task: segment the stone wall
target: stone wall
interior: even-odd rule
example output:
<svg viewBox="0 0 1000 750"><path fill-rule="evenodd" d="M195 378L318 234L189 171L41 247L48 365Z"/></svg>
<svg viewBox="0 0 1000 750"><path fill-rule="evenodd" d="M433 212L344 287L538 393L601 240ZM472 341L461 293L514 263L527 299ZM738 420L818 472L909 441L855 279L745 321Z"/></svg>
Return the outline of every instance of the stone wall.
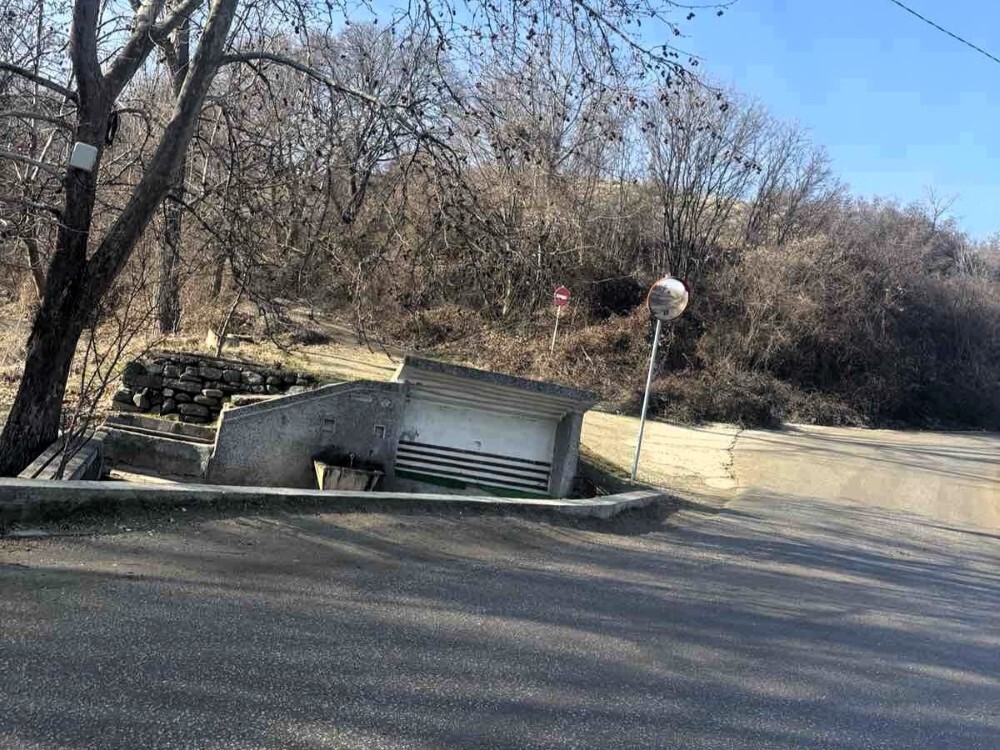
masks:
<svg viewBox="0 0 1000 750"><path fill-rule="evenodd" d="M287 393L292 386L307 387L315 385L315 379L303 373L266 367L253 363L192 354L159 352L150 354L127 365L122 378L122 387L114 394L112 407L119 411L179 416L182 421L194 423L209 423L217 418L224 402L231 396L239 394L277 395Z"/></svg>

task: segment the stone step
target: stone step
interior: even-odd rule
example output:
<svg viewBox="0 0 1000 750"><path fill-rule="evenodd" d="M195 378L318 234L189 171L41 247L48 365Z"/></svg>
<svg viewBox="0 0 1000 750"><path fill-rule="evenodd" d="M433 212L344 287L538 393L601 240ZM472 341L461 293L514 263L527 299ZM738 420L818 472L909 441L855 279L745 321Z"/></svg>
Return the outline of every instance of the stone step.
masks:
<svg viewBox="0 0 1000 750"><path fill-rule="evenodd" d="M212 444L183 435L167 435L137 428L121 429L107 425L104 445L105 457L113 469L126 470L130 469L145 470L153 474L203 479L213 450Z"/></svg>
<svg viewBox="0 0 1000 750"><path fill-rule="evenodd" d="M161 435L194 442L214 444L217 430L215 426L205 426L137 414L126 414L122 413L108 417L105 424L116 429L156 435Z"/></svg>

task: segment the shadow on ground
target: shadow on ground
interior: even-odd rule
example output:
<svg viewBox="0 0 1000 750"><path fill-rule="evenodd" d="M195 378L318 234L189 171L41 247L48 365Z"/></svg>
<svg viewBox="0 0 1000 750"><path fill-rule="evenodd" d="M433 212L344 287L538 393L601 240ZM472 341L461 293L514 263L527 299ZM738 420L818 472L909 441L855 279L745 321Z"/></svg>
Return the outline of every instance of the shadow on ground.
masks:
<svg viewBox="0 0 1000 750"><path fill-rule="evenodd" d="M0 669L0 743L3 747L470 748L851 748L896 747L996 748L1000 727L996 706L1000 691L1000 544L991 536L948 530L918 517L778 495L747 497L718 512L671 529L668 519L650 519L643 534L611 534L520 517L332 514L203 519L169 529L0 545Z"/></svg>

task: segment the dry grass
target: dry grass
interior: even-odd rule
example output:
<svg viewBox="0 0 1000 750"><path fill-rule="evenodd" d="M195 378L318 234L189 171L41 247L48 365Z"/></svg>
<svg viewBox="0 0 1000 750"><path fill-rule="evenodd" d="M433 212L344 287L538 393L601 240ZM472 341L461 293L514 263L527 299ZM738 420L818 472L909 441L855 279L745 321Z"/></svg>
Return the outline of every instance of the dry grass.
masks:
<svg viewBox="0 0 1000 750"><path fill-rule="evenodd" d="M314 322L310 324L323 329L322 344L296 344L296 336L286 335L251 343L242 342L224 347L222 356L281 366L285 368L308 372L322 382L336 382L355 379L386 380L391 378L398 366L400 354L361 344L349 329L330 322ZM0 424L12 405L21 376L31 312L16 303L0 307ZM204 336L192 335L175 336L165 340L149 335L133 340L122 360L121 366L149 349L164 349L215 355L214 347L208 346ZM74 404L79 394L82 360L78 355L67 385L66 404ZM105 394L98 416L102 416L109 404L114 388ZM103 347L107 345L106 337L99 333L98 340Z"/></svg>
<svg viewBox="0 0 1000 750"><path fill-rule="evenodd" d="M349 327L328 319L322 320L310 318L303 311L291 311L289 331L269 337L257 337L252 341L241 340L223 347L222 356L281 366L286 369L308 372L322 382L336 382L360 379L382 381L390 379L401 361L402 351L371 343L363 344ZM190 337L171 341L171 348L214 355L214 348L207 346L205 339Z"/></svg>
<svg viewBox="0 0 1000 750"><path fill-rule="evenodd" d="M30 322L31 311L24 303L9 303L0 307L0 423L1 425L13 401L23 368L24 350Z"/></svg>

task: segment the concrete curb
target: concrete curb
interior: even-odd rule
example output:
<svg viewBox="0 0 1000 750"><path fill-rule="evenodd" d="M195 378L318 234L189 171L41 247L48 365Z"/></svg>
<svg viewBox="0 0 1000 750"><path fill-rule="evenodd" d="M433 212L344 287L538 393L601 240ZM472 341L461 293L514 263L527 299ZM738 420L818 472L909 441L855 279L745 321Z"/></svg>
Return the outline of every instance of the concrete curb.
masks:
<svg viewBox="0 0 1000 750"><path fill-rule="evenodd" d="M626 510L646 507L666 499L668 495L653 491L636 491L585 499L520 498L412 493L327 491L286 488L249 487L195 484L147 485L102 481L55 481L20 479L0 479L0 524L57 520L81 513L102 512L142 508L163 509L172 507L285 506L297 504L325 504L348 507L383 506L464 507L524 509L587 518L608 519Z"/></svg>

